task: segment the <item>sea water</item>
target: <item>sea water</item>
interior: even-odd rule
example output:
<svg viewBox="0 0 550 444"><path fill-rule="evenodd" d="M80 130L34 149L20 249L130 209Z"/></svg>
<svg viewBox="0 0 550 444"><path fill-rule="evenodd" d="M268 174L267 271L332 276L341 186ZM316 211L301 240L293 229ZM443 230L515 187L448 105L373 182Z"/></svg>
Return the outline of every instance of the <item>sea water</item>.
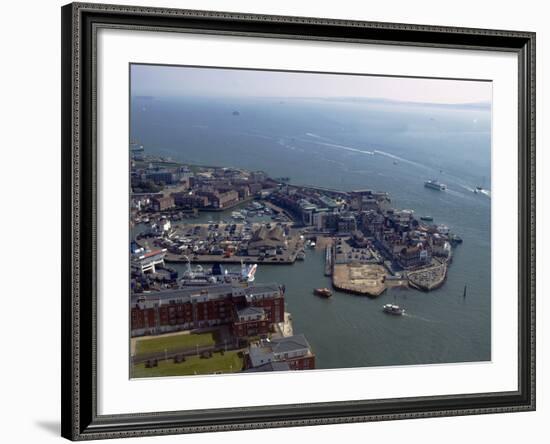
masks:
<svg viewBox="0 0 550 444"><path fill-rule="evenodd" d="M315 353L317 368L331 368L483 361L491 360L491 198L491 113L489 108L477 105L435 105L363 100L278 98L232 99L154 97L146 100L134 98L131 107L131 138L144 146L146 154L161 155L192 164L241 167L251 170L263 170L272 177L289 177L292 184L305 184L345 190L368 189L389 192L394 207L414 210L416 216L431 215L435 223L447 225L465 241L455 248L447 280L441 288L428 293L407 289L390 289L376 299L334 291L330 300L312 295L313 287L330 287L330 279L323 275L324 251L308 250L306 260L289 266L259 265L256 282L277 282L285 285L287 310L292 314L295 333L304 333ZM390 316L382 312L382 305L395 301L406 309L406 316ZM424 180L437 179L449 188L444 192L424 188ZM483 186L484 192L474 193L475 186Z"/></svg>

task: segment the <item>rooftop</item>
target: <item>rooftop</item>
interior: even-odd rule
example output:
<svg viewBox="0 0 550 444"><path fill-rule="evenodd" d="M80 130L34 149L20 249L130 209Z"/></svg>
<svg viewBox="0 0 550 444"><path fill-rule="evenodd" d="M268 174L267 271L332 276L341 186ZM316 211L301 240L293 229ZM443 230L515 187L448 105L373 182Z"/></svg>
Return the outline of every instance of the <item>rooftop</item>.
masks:
<svg viewBox="0 0 550 444"><path fill-rule="evenodd" d="M298 335L290 336L271 340L269 343L274 353L283 353L306 348L310 350L310 346L307 340L303 334Z"/></svg>
<svg viewBox="0 0 550 444"><path fill-rule="evenodd" d="M265 241L284 242L285 238L284 231L281 226L275 226L269 230L265 225L263 225L254 232L252 237L251 242Z"/></svg>
<svg viewBox="0 0 550 444"><path fill-rule="evenodd" d="M257 367L273 361L277 361L277 355L299 351L306 349L310 351L311 349L309 343L303 334L275 339L268 341L262 341L260 345L254 345L250 347L249 352L250 361L253 367Z"/></svg>
<svg viewBox="0 0 550 444"><path fill-rule="evenodd" d="M146 293L138 293L132 294L131 299L132 305L141 302L155 302L160 303L172 300L198 297L202 296L213 297L231 295L235 292L232 290L244 291L245 295L247 299L266 292L280 292L278 284L272 284L256 284L245 288L239 287L234 287L230 284L224 284L205 286L189 287L178 289Z"/></svg>
<svg viewBox="0 0 550 444"><path fill-rule="evenodd" d="M256 345L252 345L249 349L249 357L252 367L258 367L271 362L275 360L275 357L270 347L260 346Z"/></svg>
<svg viewBox="0 0 550 444"><path fill-rule="evenodd" d="M274 283L269 283L271 284L257 284L250 286L246 287L243 289L246 296L253 296L257 294L268 292L278 292L280 291L280 287L278 284Z"/></svg>
<svg viewBox="0 0 550 444"><path fill-rule="evenodd" d="M262 316L265 314L265 310L263 308L259 307L249 306L247 306L237 310L237 314L239 317L250 316Z"/></svg>

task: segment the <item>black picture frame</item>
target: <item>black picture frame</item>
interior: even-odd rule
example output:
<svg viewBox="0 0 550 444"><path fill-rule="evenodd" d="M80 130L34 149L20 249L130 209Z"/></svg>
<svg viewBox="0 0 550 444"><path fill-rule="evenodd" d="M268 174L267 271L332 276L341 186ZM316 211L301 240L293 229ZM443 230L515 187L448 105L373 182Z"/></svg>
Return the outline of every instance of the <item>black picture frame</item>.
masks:
<svg viewBox="0 0 550 444"><path fill-rule="evenodd" d="M298 17L275 16L78 3L72 3L62 7L62 79L62 362L62 436L72 440L94 439L309 425L523 411L535 410L535 33L527 32L460 28ZM95 122L95 38L98 27L191 32L362 43L369 43L510 52L517 54L519 70L519 131L518 148L519 170L519 199L518 338L519 378L517 391L460 395L301 404L99 416L97 412L96 347L96 180L97 176Z"/></svg>

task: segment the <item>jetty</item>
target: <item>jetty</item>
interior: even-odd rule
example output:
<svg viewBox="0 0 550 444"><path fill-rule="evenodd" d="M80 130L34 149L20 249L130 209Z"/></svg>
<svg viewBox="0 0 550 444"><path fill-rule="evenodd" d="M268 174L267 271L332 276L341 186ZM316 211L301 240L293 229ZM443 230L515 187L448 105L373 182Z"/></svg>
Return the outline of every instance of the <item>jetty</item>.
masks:
<svg viewBox="0 0 550 444"><path fill-rule="evenodd" d="M332 274L333 260L333 249L332 245L327 245L325 253L325 265L324 272L325 276L331 276Z"/></svg>

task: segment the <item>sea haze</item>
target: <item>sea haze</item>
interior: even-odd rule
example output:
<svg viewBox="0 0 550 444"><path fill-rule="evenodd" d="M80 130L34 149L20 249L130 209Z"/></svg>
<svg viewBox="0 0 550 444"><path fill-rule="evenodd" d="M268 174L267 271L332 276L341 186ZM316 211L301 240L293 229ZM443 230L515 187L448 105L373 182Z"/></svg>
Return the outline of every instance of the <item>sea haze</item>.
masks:
<svg viewBox="0 0 550 444"><path fill-rule="evenodd" d="M286 284L288 309L293 315L295 331L306 335L317 355L318 368L358 367L376 365L418 364L491 360L490 229L491 205L490 192L473 194L475 186L491 189L491 110L488 104L440 105L346 98L268 98L135 97L131 100L131 138L144 146L147 154L157 154L193 164L241 167L252 170L263 170L273 177L290 177L291 183L315 185L345 190L366 189L388 191L396 207L414 209L417 216L432 215L436 223L444 223L465 240L457 249L444 287L429 293L407 290L390 290L376 300L336 292L330 301L311 296L311 288L331 285L322 272L323 252L309 252L305 262L286 267L261 266L257 276L260 282L274 281ZM381 306L395 299L407 308L408 315L402 318L388 317L381 312ZM446 193L425 188L422 182L433 177L448 185ZM463 289L466 284L467 296L463 299Z"/></svg>

